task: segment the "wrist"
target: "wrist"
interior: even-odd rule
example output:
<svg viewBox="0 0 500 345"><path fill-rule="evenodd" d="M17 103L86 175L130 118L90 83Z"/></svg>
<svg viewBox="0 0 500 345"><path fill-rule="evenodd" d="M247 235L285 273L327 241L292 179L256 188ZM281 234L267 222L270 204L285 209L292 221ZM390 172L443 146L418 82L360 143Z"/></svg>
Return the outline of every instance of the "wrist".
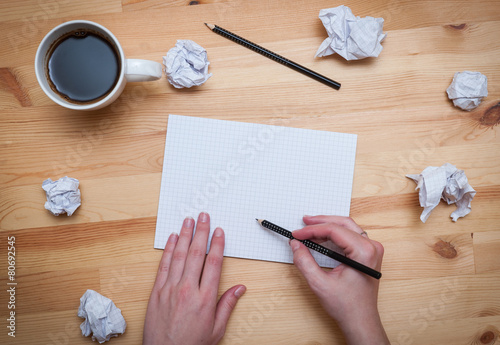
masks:
<svg viewBox="0 0 500 345"><path fill-rule="evenodd" d="M376 308L368 312L360 314L355 313L351 315L351 318L347 318L340 321L338 323L345 337L347 344L352 345L356 344L371 345L383 345L390 344L384 329L377 309Z"/></svg>

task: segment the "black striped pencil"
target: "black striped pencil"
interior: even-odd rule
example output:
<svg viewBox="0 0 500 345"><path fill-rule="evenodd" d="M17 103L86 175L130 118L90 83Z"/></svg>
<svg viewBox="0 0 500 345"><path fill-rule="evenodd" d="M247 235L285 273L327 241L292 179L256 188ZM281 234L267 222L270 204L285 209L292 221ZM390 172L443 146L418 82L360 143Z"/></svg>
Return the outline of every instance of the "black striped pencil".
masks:
<svg viewBox="0 0 500 345"><path fill-rule="evenodd" d="M224 37L250 49L273 60L299 72L339 91L341 84L290 60L267 49L260 46L214 24L209 24L205 23L206 26L214 32Z"/></svg>
<svg viewBox="0 0 500 345"><path fill-rule="evenodd" d="M305 246L316 251L333 259L349 266L376 279L380 279L382 275L381 273L373 269L358 262L318 244L309 240L297 240L302 242ZM295 239L290 231L280 227L266 220L256 219L264 228L271 230L281 235L290 239Z"/></svg>

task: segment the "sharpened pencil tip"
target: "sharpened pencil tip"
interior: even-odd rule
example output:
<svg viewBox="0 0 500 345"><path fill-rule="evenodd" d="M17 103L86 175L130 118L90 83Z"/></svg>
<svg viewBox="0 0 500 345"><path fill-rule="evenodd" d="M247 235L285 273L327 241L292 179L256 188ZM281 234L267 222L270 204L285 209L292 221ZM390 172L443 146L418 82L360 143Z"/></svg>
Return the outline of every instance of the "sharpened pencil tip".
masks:
<svg viewBox="0 0 500 345"><path fill-rule="evenodd" d="M215 25L206 23L204 23L209 29L213 30L215 27Z"/></svg>

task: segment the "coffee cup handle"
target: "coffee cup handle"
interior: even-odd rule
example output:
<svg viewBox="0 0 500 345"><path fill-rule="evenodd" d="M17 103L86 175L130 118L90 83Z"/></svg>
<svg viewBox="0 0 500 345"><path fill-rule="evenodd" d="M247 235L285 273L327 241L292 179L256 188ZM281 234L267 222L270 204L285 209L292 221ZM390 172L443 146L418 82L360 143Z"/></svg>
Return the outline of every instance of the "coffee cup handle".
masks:
<svg viewBox="0 0 500 345"><path fill-rule="evenodd" d="M162 66L160 63L148 60L136 59L126 59L126 67L125 74L127 81L132 82L153 81L161 78L162 74Z"/></svg>

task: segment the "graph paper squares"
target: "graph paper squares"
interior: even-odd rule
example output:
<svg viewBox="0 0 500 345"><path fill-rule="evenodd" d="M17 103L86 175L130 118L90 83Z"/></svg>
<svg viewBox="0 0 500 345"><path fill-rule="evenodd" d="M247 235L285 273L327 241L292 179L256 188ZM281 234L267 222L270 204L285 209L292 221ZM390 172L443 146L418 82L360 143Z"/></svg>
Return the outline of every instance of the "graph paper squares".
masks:
<svg viewBox="0 0 500 345"><path fill-rule="evenodd" d="M225 256L292 263L293 258L287 239L261 227L255 219L266 219L291 231L303 227L302 216L320 214L349 216L357 135L268 125L244 123L184 116L169 115L154 248L163 249L170 233L179 231L184 218L191 215L195 220L201 211L209 212L211 219L211 232L218 226L224 229L226 236ZM335 261L318 253L312 253L322 267L335 267Z"/></svg>

